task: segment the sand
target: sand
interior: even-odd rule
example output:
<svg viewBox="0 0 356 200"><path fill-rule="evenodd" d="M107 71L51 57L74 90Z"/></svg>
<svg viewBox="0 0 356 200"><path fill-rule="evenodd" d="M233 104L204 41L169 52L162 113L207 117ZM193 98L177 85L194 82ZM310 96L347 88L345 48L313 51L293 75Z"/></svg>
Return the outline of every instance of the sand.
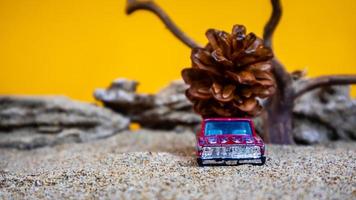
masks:
<svg viewBox="0 0 356 200"><path fill-rule="evenodd" d="M194 152L194 135L190 133L170 133L141 130L136 132L124 132L109 138L89 143L77 144L69 144L26 151L11 149L0 149L0 199L356 199L356 143L332 143L327 145L311 146L291 146L267 145L267 161L265 166L242 165L235 166L198 167L195 161Z"/></svg>

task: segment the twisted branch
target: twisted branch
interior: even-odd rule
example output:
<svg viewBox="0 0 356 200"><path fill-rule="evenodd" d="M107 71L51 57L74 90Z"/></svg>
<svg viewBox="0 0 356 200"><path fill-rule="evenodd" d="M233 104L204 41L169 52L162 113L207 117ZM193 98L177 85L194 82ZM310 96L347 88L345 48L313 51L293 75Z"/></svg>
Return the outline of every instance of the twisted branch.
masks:
<svg viewBox="0 0 356 200"><path fill-rule="evenodd" d="M297 98L305 93L310 91L319 87L334 85L341 85L356 84L356 75L329 75L327 76L322 76L315 78L308 79L306 85L305 83L304 87L295 92L294 98Z"/></svg>
<svg viewBox="0 0 356 200"><path fill-rule="evenodd" d="M272 48L272 37L275 30L280 20L282 13L282 8L280 2L280 0L271 0L272 8L272 14L269 20L266 24L264 28L264 30L263 37L265 46Z"/></svg>
<svg viewBox="0 0 356 200"><path fill-rule="evenodd" d="M170 18L156 3L152 1L142 0L127 0L126 10L126 14L130 14L136 11L137 10L145 10L150 11L160 18L160 19L171 32L181 41L186 45L191 48L195 48L200 46L195 41L188 37L185 33L180 30L177 26Z"/></svg>
<svg viewBox="0 0 356 200"><path fill-rule="evenodd" d="M264 45L272 49L272 40L273 34L277 27L281 18L282 14L282 7L280 1L281 0L271 0L272 8L272 13L269 19L264 28L263 37L264 41ZM281 62L280 62L276 59L275 55L272 64L273 62L273 71L272 71L276 79L277 84L280 94L281 95L285 95L286 91L290 89L289 86L292 82L292 78L288 72L285 69ZM291 96L293 95L289 95L287 96Z"/></svg>
<svg viewBox="0 0 356 200"><path fill-rule="evenodd" d="M280 3L280 0L271 0L272 8L272 13L264 28L263 35L264 45L272 49L272 40L273 34L277 27L281 18L282 14L282 7ZM275 58L274 59L274 65L275 71L279 71L279 73L278 74L274 73L276 77L277 76L289 76L289 73L282 68L284 68L282 64ZM286 79L290 79L288 78L283 78Z"/></svg>

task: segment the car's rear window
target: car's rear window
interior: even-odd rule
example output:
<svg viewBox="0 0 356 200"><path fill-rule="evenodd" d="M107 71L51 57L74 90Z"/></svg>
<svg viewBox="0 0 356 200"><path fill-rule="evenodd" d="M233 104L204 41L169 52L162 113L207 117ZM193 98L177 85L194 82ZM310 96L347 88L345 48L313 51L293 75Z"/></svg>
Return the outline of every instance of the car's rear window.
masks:
<svg viewBox="0 0 356 200"><path fill-rule="evenodd" d="M248 121L207 121L205 125L205 136L222 135L226 134L241 135L250 135L252 134L250 124Z"/></svg>

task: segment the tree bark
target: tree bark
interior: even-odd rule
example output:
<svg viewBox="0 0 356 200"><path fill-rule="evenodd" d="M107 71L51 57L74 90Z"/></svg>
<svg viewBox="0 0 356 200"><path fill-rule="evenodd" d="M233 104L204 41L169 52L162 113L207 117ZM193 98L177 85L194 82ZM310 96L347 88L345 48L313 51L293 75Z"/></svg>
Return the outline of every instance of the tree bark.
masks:
<svg viewBox="0 0 356 200"><path fill-rule="evenodd" d="M266 107L266 113L267 115L264 122L264 134L269 136L266 138L266 142L270 143L279 144L293 144L292 131L292 114L294 103L294 91L292 85L292 78L288 72L284 68L277 60L273 60L273 73L275 76L277 87L276 93L270 99Z"/></svg>
<svg viewBox="0 0 356 200"><path fill-rule="evenodd" d="M265 134L269 136L264 141L268 143L279 144L293 144L294 142L292 136L292 119L293 103L284 101L279 98L281 94L276 94L272 99L267 110L267 121L263 124L266 126L264 135Z"/></svg>
<svg viewBox="0 0 356 200"><path fill-rule="evenodd" d="M264 140L269 143L282 144L293 144L292 131L292 119L293 103L294 91L292 87L292 78L288 72L284 68L282 64L276 59L272 60L273 66L273 73L276 80L276 93L270 98L268 103L266 107L266 115L264 118ZM282 15L282 8L280 0L271 0L272 9L272 13L269 19L264 28L264 32L263 36L265 45L272 49L272 40L273 34L279 22Z"/></svg>

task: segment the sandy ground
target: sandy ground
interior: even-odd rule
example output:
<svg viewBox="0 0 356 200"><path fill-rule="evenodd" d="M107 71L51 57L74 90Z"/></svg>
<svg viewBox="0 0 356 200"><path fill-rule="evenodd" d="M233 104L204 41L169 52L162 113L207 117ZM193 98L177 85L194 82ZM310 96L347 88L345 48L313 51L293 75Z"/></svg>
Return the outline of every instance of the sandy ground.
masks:
<svg viewBox="0 0 356 200"><path fill-rule="evenodd" d="M22 151L11 149L0 149L0 199L356 199L356 143L336 143L320 146L285 146L267 145L268 157L266 165L262 166L241 165L237 166L197 167L194 156L194 135L190 133L177 134L142 130L137 132L125 132L110 138L86 144L68 144L49 148L43 148L30 151Z"/></svg>

